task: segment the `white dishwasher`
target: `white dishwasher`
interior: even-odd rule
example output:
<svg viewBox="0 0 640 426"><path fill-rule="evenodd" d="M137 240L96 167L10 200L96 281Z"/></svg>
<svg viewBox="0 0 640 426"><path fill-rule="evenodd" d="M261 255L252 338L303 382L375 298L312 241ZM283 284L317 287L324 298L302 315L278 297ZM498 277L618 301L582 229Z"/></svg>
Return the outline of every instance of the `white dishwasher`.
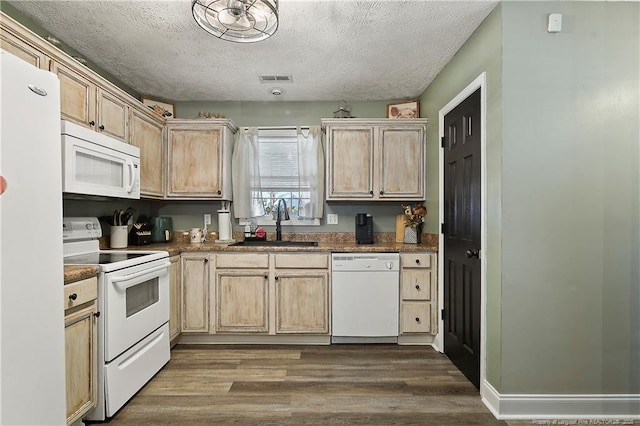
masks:
<svg viewBox="0 0 640 426"><path fill-rule="evenodd" d="M332 258L332 343L396 343L399 331L399 253L333 253Z"/></svg>

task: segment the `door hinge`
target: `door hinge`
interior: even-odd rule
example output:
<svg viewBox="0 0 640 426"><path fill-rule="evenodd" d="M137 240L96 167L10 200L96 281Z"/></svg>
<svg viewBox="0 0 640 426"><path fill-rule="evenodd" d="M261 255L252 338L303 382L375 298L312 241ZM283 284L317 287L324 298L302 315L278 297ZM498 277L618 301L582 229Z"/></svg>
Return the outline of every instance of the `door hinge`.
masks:
<svg viewBox="0 0 640 426"><path fill-rule="evenodd" d="M441 223L441 232L442 234L446 234L446 228L445 223Z"/></svg>
<svg viewBox="0 0 640 426"><path fill-rule="evenodd" d="M444 148L445 146L445 136L442 136L441 139L441 147Z"/></svg>
<svg viewBox="0 0 640 426"><path fill-rule="evenodd" d="M441 320L444 320L445 318L445 311L443 308L441 311Z"/></svg>

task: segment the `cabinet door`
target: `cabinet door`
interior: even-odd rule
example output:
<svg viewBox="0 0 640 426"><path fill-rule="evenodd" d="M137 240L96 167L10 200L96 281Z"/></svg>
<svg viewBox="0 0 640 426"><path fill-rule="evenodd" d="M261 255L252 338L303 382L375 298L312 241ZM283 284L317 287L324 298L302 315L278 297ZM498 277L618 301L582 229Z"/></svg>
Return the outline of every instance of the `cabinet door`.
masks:
<svg viewBox="0 0 640 426"><path fill-rule="evenodd" d="M409 333L427 333L432 332L431 327L431 319L432 315L431 310L431 304L427 302L412 301L406 302L401 302L401 315L400 328L402 334Z"/></svg>
<svg viewBox="0 0 640 426"><path fill-rule="evenodd" d="M140 148L140 188L141 196L156 197L162 197L164 190L163 139L163 125L150 118L136 108L131 108L129 128L130 132L129 139L129 143Z"/></svg>
<svg viewBox="0 0 640 426"><path fill-rule="evenodd" d="M216 274L216 310L217 314L216 321L216 332L247 333L268 333L268 271L229 271L219 270Z"/></svg>
<svg viewBox="0 0 640 426"><path fill-rule="evenodd" d="M222 198L222 160L223 150L222 129L170 129L168 131L168 186L167 197L203 198Z"/></svg>
<svg viewBox="0 0 640 426"><path fill-rule="evenodd" d="M425 199L424 187L425 183L425 138L423 126L407 127L390 127L379 128L379 152L378 173L380 181L380 186L378 196L382 198Z"/></svg>
<svg viewBox="0 0 640 426"><path fill-rule="evenodd" d="M179 335L180 331L180 304L181 306L180 277L181 279L179 256L174 256L170 258L171 265L170 268L170 317L169 321L170 339L173 341L175 337Z"/></svg>
<svg viewBox="0 0 640 426"><path fill-rule="evenodd" d="M425 269L403 269L401 275L401 283L402 299L415 300L431 300L431 282L432 284L431 270Z"/></svg>
<svg viewBox="0 0 640 426"><path fill-rule="evenodd" d="M329 333L328 284L328 273L323 271L295 272L276 271L275 281L276 285L276 333L318 333L325 334Z"/></svg>
<svg viewBox="0 0 640 426"><path fill-rule="evenodd" d="M96 122L97 130L119 140L126 142L127 140L128 107L127 103L111 93L101 88L97 88L97 111Z"/></svg>
<svg viewBox="0 0 640 426"><path fill-rule="evenodd" d="M51 71L57 75L60 81L61 113L62 119L69 120L83 126L96 130L95 121L95 112L96 86L92 81L80 74L62 64L53 61Z"/></svg>
<svg viewBox="0 0 640 426"><path fill-rule="evenodd" d="M3 28L0 34L0 48L18 57L40 69L49 69L49 58L42 52L30 44L10 33Z"/></svg>
<svg viewBox="0 0 640 426"><path fill-rule="evenodd" d="M78 420L87 412L94 407L97 400L97 324L95 318L96 307L95 302L86 307L66 316L65 321L65 351L66 373L66 404L67 424L71 424Z"/></svg>
<svg viewBox="0 0 640 426"><path fill-rule="evenodd" d="M209 332L209 258L206 254L205 256L196 256L182 257L182 278L181 282L182 316L182 323L181 330L183 333L196 332Z"/></svg>
<svg viewBox="0 0 640 426"><path fill-rule="evenodd" d="M327 174L327 199L351 199L356 198L369 199L373 198L374 142L374 128L369 126L345 128L333 127L328 129L327 163L328 167Z"/></svg>

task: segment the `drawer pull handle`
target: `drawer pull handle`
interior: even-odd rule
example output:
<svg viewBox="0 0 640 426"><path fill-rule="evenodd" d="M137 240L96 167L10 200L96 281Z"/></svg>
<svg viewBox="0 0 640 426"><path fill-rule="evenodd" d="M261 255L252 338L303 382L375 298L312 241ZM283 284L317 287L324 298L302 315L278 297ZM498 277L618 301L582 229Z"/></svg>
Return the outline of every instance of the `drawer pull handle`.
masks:
<svg viewBox="0 0 640 426"><path fill-rule="evenodd" d="M203 259L204 264L205 263L208 263L209 259L207 258Z"/></svg>
<svg viewBox="0 0 640 426"><path fill-rule="evenodd" d="M69 299L71 300L75 300L77 299L77 295L76 293L72 293L74 294L69 295Z"/></svg>
<svg viewBox="0 0 640 426"><path fill-rule="evenodd" d="M415 286L416 290L420 290L420 285L417 285Z"/></svg>
<svg viewBox="0 0 640 426"><path fill-rule="evenodd" d="M420 264L420 260L418 259L416 259L415 262L416 264Z"/></svg>
<svg viewBox="0 0 640 426"><path fill-rule="evenodd" d="M418 316L417 318L416 316L415 321L419 323L420 322L420 318Z"/></svg>

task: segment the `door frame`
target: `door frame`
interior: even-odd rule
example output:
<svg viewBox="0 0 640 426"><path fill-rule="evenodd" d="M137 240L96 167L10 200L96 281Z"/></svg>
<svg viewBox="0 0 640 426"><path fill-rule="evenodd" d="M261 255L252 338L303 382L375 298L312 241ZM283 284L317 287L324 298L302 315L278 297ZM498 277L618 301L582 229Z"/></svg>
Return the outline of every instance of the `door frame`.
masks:
<svg viewBox="0 0 640 426"><path fill-rule="evenodd" d="M486 140L486 107L487 103L486 86L486 71L482 73L445 105L439 112L439 121L438 125L440 142L445 135L444 120L445 116L479 88L481 89L480 107L481 111L481 127L480 131L481 151L481 232L480 244L481 280L480 343L480 390L486 378L486 292L487 287L486 272L487 261L485 251L487 244L487 202L486 198L487 190L486 155L487 151ZM442 253L444 246L444 235L439 231L438 282L438 301L439 313L444 308L444 257ZM442 226L444 215L444 149L439 141L439 227ZM434 339L433 346L438 351L444 353L444 321L438 313L438 332Z"/></svg>

